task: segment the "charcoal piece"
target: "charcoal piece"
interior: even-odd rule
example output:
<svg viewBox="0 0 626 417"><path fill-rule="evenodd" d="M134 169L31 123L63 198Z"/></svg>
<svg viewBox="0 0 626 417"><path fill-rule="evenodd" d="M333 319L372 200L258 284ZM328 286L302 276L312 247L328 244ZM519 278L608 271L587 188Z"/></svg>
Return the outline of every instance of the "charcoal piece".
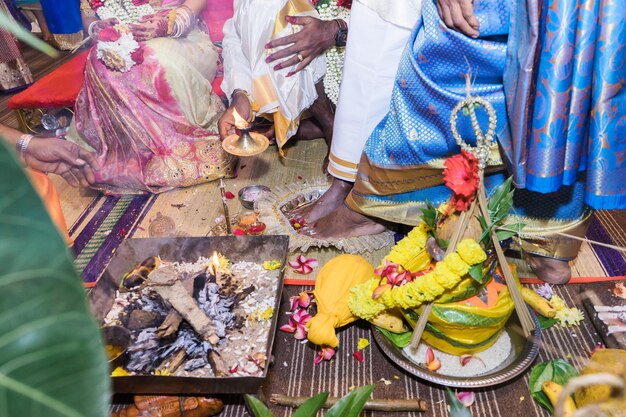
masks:
<svg viewBox="0 0 626 417"><path fill-rule="evenodd" d="M199 358L188 360L185 364L185 368L184 366L185 371L192 372L190 371L204 367L209 364L206 358L201 357Z"/></svg>
<svg viewBox="0 0 626 417"><path fill-rule="evenodd" d="M177 311L172 309L168 314L157 330L156 333L157 337L162 338L169 338L176 334L183 319Z"/></svg>
<svg viewBox="0 0 626 417"><path fill-rule="evenodd" d="M245 288L240 292L236 293L234 297L233 298L233 304L237 304L242 301L249 295L253 292L255 291L255 289L254 284L250 286Z"/></svg>
<svg viewBox="0 0 626 417"><path fill-rule="evenodd" d="M149 327L153 327L158 326L163 321L163 317L158 313L154 311L148 311L139 309L135 309L130 313L126 327L130 330L138 330L143 329Z"/></svg>

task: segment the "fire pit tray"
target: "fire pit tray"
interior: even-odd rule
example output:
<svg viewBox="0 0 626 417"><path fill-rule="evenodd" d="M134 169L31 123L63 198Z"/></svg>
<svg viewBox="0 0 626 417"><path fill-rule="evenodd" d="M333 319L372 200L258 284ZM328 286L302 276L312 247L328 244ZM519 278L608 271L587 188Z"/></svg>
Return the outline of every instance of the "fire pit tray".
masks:
<svg viewBox="0 0 626 417"><path fill-rule="evenodd" d="M103 276L89 294L89 299L92 312L99 323L103 323L105 317L112 307L122 276L150 256L159 256L166 261L194 262L202 255L208 257L215 251L228 257L232 262L245 261L257 263L274 259L281 261L285 265L288 251L289 237L280 235L262 236L192 237L139 238L129 239L122 243L113 257ZM198 378L192 377L140 375L111 377L114 393L148 394L216 394L239 393L256 393L267 376L268 366L261 376L244 376ZM270 359L276 329L284 278L282 270L278 277L277 293L275 298L274 313L271 321L266 351Z"/></svg>

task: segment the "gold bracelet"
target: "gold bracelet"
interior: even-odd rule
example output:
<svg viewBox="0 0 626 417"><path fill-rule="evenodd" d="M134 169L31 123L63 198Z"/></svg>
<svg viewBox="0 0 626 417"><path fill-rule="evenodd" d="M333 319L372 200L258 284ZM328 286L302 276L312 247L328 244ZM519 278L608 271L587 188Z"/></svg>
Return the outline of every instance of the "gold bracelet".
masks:
<svg viewBox="0 0 626 417"><path fill-rule="evenodd" d="M174 27L175 22L177 14L176 10L174 7L168 14L168 24L167 35L169 36L173 33Z"/></svg>

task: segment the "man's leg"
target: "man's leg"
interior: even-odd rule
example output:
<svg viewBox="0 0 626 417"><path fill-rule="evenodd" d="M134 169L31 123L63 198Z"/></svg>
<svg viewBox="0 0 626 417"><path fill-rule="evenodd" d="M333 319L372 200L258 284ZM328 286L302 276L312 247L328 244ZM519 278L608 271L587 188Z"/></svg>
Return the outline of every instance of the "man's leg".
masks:
<svg viewBox="0 0 626 417"><path fill-rule="evenodd" d="M357 166L366 141L373 129L388 111L397 67L411 30L394 25L385 21L372 10L355 1L352 8L350 23L350 32L347 44L342 83L335 116L333 137L329 158L328 172L333 176L333 182L329 190L314 204L295 214L303 217L308 223L312 223L325 216L340 206L351 189L356 176Z"/></svg>

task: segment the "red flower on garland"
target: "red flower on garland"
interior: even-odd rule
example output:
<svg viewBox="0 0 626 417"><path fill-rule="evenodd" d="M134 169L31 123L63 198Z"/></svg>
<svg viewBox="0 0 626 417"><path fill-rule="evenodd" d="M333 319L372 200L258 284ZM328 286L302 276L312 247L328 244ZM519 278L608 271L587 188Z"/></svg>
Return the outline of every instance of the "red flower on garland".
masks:
<svg viewBox="0 0 626 417"><path fill-rule="evenodd" d="M478 161L472 154L462 150L460 154L455 155L449 158L444 162L445 168L443 172L444 182L446 186L452 190L453 194L451 199L451 203L457 211L466 211L475 198L478 187L479 180L478 173Z"/></svg>
<svg viewBox="0 0 626 417"><path fill-rule="evenodd" d="M133 5L135 6L139 6L144 5L149 3L149 0L132 0Z"/></svg>
<svg viewBox="0 0 626 417"><path fill-rule="evenodd" d="M114 42L120 39L121 35L118 30L112 27L108 27L103 29L98 33L98 39L99 41L110 42Z"/></svg>
<svg viewBox="0 0 626 417"><path fill-rule="evenodd" d="M337 0L336 5L339 7L343 7L351 10L352 0Z"/></svg>

